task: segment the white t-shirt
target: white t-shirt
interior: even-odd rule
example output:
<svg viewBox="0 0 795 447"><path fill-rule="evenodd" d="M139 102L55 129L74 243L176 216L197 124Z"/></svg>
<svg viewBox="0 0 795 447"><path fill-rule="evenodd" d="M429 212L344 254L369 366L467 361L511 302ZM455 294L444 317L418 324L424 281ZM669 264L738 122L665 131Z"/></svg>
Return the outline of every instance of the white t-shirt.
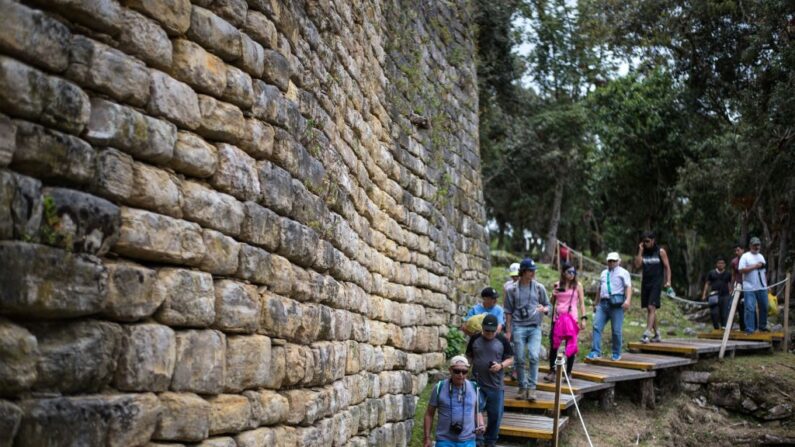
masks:
<svg viewBox="0 0 795 447"><path fill-rule="evenodd" d="M743 291L750 291L762 289L766 289L767 285L766 278L766 268L760 268L743 274ZM766 263L764 256L760 253L754 254L749 251L743 254L740 259L738 267L741 270L747 268L760 262Z"/></svg>

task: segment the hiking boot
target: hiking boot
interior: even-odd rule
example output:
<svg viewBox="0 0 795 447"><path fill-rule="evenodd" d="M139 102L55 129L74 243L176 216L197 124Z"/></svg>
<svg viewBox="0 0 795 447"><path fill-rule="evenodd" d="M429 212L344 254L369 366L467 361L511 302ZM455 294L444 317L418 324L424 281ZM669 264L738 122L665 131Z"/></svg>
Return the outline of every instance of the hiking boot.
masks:
<svg viewBox="0 0 795 447"><path fill-rule="evenodd" d="M768 328L763 328L758 330L761 332L770 332L770 329Z"/></svg>
<svg viewBox="0 0 795 447"><path fill-rule="evenodd" d="M555 381L555 370L552 370L544 376L543 379L544 382L550 383Z"/></svg>
<svg viewBox="0 0 795 447"><path fill-rule="evenodd" d="M641 337L641 342L644 344L648 344L650 341L649 334L648 332L644 332L642 338Z"/></svg>
<svg viewBox="0 0 795 447"><path fill-rule="evenodd" d="M530 402L533 402L537 400L536 390L534 389L528 389L526 395L526 400Z"/></svg>
<svg viewBox="0 0 795 447"><path fill-rule="evenodd" d="M662 341L660 335L658 331L653 338L651 340L652 343L659 343Z"/></svg>
<svg viewBox="0 0 795 447"><path fill-rule="evenodd" d="M517 395L517 398L521 400L526 399L527 393L528 390L525 388L519 388Z"/></svg>
<svg viewBox="0 0 795 447"><path fill-rule="evenodd" d="M621 359L621 355L619 354L613 354L611 358L613 362L614 361L620 361Z"/></svg>

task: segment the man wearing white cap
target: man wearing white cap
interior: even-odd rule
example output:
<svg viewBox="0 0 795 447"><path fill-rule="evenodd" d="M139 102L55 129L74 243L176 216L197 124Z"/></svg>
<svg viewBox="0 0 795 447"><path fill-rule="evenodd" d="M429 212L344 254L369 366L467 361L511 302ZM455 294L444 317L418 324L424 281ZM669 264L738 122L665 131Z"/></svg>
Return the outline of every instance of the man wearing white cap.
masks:
<svg viewBox="0 0 795 447"><path fill-rule="evenodd" d="M507 296L507 290L515 285L519 278L519 273L520 263L512 263L509 267L508 271L509 279L504 283L503 288L503 296Z"/></svg>
<svg viewBox="0 0 795 447"><path fill-rule="evenodd" d="M476 447L476 434L485 432L483 416L478 410L480 405L478 392L474 384L466 379L470 366L468 359L464 356L459 355L450 359L449 366L450 378L438 382L432 391L427 409L424 418L424 447L432 447L431 430L435 413L439 408L439 416L436 429L436 447Z"/></svg>
<svg viewBox="0 0 795 447"><path fill-rule="evenodd" d="M593 327L593 341L591 351L586 358L595 359L601 357L601 338L602 332L608 320L611 322L612 338L611 337L612 361L621 360L622 334L624 311L630 307L632 292L631 280L629 272L620 266L620 255L616 252L610 252L607 257L608 268L601 272L601 282L598 299L596 300Z"/></svg>
<svg viewBox="0 0 795 447"><path fill-rule="evenodd" d="M742 255L739 262L739 270L742 275L743 280L744 306L744 317L746 333L750 334L754 332L757 327L756 316L757 304L759 308L759 331L768 331L767 324L768 305L766 271L766 262L764 256L760 253L761 241L758 237L752 237L749 246L750 250Z"/></svg>

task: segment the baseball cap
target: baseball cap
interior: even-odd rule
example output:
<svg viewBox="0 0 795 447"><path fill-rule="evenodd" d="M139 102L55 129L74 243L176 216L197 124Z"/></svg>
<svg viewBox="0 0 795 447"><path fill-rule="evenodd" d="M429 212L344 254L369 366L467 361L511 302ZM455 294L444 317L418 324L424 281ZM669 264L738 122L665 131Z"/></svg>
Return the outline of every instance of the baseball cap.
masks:
<svg viewBox="0 0 795 447"><path fill-rule="evenodd" d="M748 244L752 246L755 245L761 245L761 241L760 238L756 237L752 237L750 240L750 244Z"/></svg>
<svg viewBox="0 0 795 447"><path fill-rule="evenodd" d="M521 261L519 268L520 272L527 270L531 271L535 271L538 269L537 268L532 258L526 258Z"/></svg>
<svg viewBox="0 0 795 447"><path fill-rule="evenodd" d="M481 292L481 297L497 298L499 295L497 291L494 288L490 287L485 287Z"/></svg>
<svg viewBox="0 0 795 447"><path fill-rule="evenodd" d="M512 263L509 268L508 270L509 272L509 276L518 276L519 274L520 264L518 263Z"/></svg>
<svg viewBox="0 0 795 447"><path fill-rule="evenodd" d="M620 260L620 256L618 252L612 252L608 253L606 260L609 261L618 261Z"/></svg>
<svg viewBox="0 0 795 447"><path fill-rule="evenodd" d="M465 356L461 355L457 355L450 359L449 363L449 367L453 367L457 365L461 365L466 367L467 368L471 367L468 360Z"/></svg>
<svg viewBox="0 0 795 447"><path fill-rule="evenodd" d="M488 331L496 331L498 327L498 321L496 316L490 314L485 316L482 322L482 329Z"/></svg>

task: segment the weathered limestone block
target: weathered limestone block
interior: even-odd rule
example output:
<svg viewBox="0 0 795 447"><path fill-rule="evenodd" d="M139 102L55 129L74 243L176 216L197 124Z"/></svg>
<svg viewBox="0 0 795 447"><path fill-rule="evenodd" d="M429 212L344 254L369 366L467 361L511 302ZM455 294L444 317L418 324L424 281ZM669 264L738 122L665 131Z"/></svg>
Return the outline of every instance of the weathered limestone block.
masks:
<svg viewBox="0 0 795 447"><path fill-rule="evenodd" d="M68 64L68 45L71 35L67 27L38 10L32 9L14 1L2 0L0 4L3 13L0 17L0 48L8 54L50 71L59 72L65 70Z"/></svg>
<svg viewBox="0 0 795 447"><path fill-rule="evenodd" d="M213 437L215 438L210 438L196 445L196 447L238 447L234 439L229 437ZM169 444L169 446L173 446L173 444Z"/></svg>
<svg viewBox="0 0 795 447"><path fill-rule="evenodd" d="M309 267L315 262L316 248L319 243L319 237L314 230L291 219L283 218L281 222L281 229L279 249L278 252L294 263L303 267Z"/></svg>
<svg viewBox="0 0 795 447"><path fill-rule="evenodd" d="M255 391L247 391L242 394L249 399L251 411L251 416L250 427L255 428L259 426L279 424L287 420L289 409L289 404L287 398L280 394L269 390L259 390Z"/></svg>
<svg viewBox="0 0 795 447"><path fill-rule="evenodd" d="M140 324L124 326L118 362L113 384L115 388L125 391L152 391L157 392L168 391L176 361L176 340L174 331L169 327L156 324L145 323Z"/></svg>
<svg viewBox="0 0 795 447"><path fill-rule="evenodd" d="M168 33L172 35L180 35L185 33L190 26L191 10L191 5L189 0L124 0L125 5L142 13L160 22Z"/></svg>
<svg viewBox="0 0 795 447"><path fill-rule="evenodd" d="M267 385L270 379L271 361L271 341L268 337L257 335L227 336L226 365L226 375L225 392L239 392L247 389L263 387Z"/></svg>
<svg viewBox="0 0 795 447"><path fill-rule="evenodd" d="M0 446L7 447L13 447L13 442L21 422L22 416L22 410L16 405L8 401L0 400Z"/></svg>
<svg viewBox="0 0 795 447"><path fill-rule="evenodd" d="M173 60L171 70L172 76L190 85L198 91L218 97L222 95L226 87L226 67L221 59L205 50L197 44L185 39L178 39L173 42Z"/></svg>
<svg viewBox="0 0 795 447"><path fill-rule="evenodd" d="M241 240L263 247L271 252L276 251L279 247L281 235L280 217L272 211L253 202L249 201L244 203L245 217L243 221L240 236Z"/></svg>
<svg viewBox="0 0 795 447"><path fill-rule="evenodd" d="M214 435L240 432L247 428L251 414L251 410L249 400L244 396L229 394L221 394L216 396L208 398L211 408L209 428L210 435Z"/></svg>
<svg viewBox="0 0 795 447"><path fill-rule="evenodd" d="M247 34L241 33L242 58L237 62L241 68L255 78L260 78L265 70L264 49L261 45L249 37Z"/></svg>
<svg viewBox="0 0 795 447"><path fill-rule="evenodd" d="M244 116L240 109L234 105L219 101L209 96L203 95L199 95L199 104L202 117L197 133L209 139L218 140L235 143L243 139L246 124Z"/></svg>
<svg viewBox="0 0 795 447"><path fill-rule="evenodd" d="M254 101L253 82L249 74L233 66L227 66L227 84L223 95L223 99L244 109L250 109Z"/></svg>
<svg viewBox="0 0 795 447"><path fill-rule="evenodd" d="M283 385L290 386L298 384L311 384L315 368L314 361L314 357L310 348L306 346L291 344L285 345L285 363L290 367L286 370Z"/></svg>
<svg viewBox="0 0 795 447"><path fill-rule="evenodd" d="M308 389L296 389L287 391L280 393L287 399L289 406L286 423L293 425L310 425L322 417L322 411L319 392Z"/></svg>
<svg viewBox="0 0 795 447"><path fill-rule="evenodd" d="M215 173L211 179L213 186L241 200L248 200L257 201L261 193L259 178L256 169L256 162L252 157L236 147L228 144L221 143L217 144L219 160L218 167Z"/></svg>
<svg viewBox="0 0 795 447"><path fill-rule="evenodd" d="M327 441L323 438L327 435L322 433L320 428L313 426L308 427L302 427L296 428L296 441L295 445L299 447L311 447L317 442L323 443Z"/></svg>
<svg viewBox="0 0 795 447"><path fill-rule="evenodd" d="M85 138L96 145L112 146L124 151L137 158L156 163L165 163L171 160L177 137L176 126L168 122L147 116L131 108L123 106L98 98L91 98L91 113L87 128Z"/></svg>
<svg viewBox="0 0 795 447"><path fill-rule="evenodd" d="M89 182L94 174L96 152L88 143L76 137L56 131L47 128L27 121L15 120L14 124L16 137L12 166L14 170L42 179L63 180L71 183L82 184Z"/></svg>
<svg viewBox="0 0 795 447"><path fill-rule="evenodd" d="M438 327L432 326L417 326L415 329L416 336L415 334L413 349L416 351L425 352L439 351L439 331Z"/></svg>
<svg viewBox="0 0 795 447"><path fill-rule="evenodd" d="M231 280L217 280L215 284L215 299L216 318L213 327L227 332L252 333L256 331L259 325L259 317L261 313L261 305L256 287Z"/></svg>
<svg viewBox="0 0 795 447"><path fill-rule="evenodd" d="M197 0L195 3L211 10L228 21L233 25L237 27L241 27L245 21L248 8L246 0Z"/></svg>
<svg viewBox="0 0 795 447"><path fill-rule="evenodd" d="M157 277L153 293L155 300L160 300L163 304L154 316L159 322L172 326L207 327L215 321L215 296L212 276L208 273L174 268L164 268L158 270Z"/></svg>
<svg viewBox="0 0 795 447"><path fill-rule="evenodd" d="M142 163L133 163L133 190L127 202L131 205L143 208L173 217L182 218L182 198L178 178L167 171Z"/></svg>
<svg viewBox="0 0 795 447"><path fill-rule="evenodd" d="M109 383L115 370L122 330L118 324L93 320L87 320L70 323L42 323L30 325L30 330L37 338L39 350L37 365L38 378L34 386L36 390L52 392L61 392L66 394L82 392L97 392Z"/></svg>
<svg viewBox="0 0 795 447"><path fill-rule="evenodd" d="M304 304L267 292L262 293L262 319L259 332L275 337L288 339L301 343L310 343L316 339L320 326L319 321L320 315L318 307L312 304Z"/></svg>
<svg viewBox="0 0 795 447"><path fill-rule="evenodd" d="M256 247L245 244L240 244L240 256L236 276L255 284L263 285L267 285L271 280L272 271L271 254L264 250Z"/></svg>
<svg viewBox="0 0 795 447"><path fill-rule="evenodd" d="M15 445L31 447L62 445L103 445L117 447L140 445L147 443L163 410L157 397L150 393L139 394L97 395L31 400L25 400L19 403L24 414Z"/></svg>
<svg viewBox="0 0 795 447"><path fill-rule="evenodd" d="M0 113L0 167L4 167L11 163L16 149L16 124L7 116Z"/></svg>
<svg viewBox="0 0 795 447"><path fill-rule="evenodd" d="M6 395L13 396L20 392L28 390L37 380L36 362L39 352L37 338L26 329L0 317L0 356L3 360L0 364L0 395ZM0 414L2 414L3 401L0 401ZM3 427L3 418L0 416L0 428ZM0 440L4 439L0 434Z"/></svg>
<svg viewBox="0 0 795 447"><path fill-rule="evenodd" d="M377 346L385 345L389 338L389 330L387 324L376 320L371 320L369 325L370 327L370 338L368 342L372 345Z"/></svg>
<svg viewBox="0 0 795 447"><path fill-rule="evenodd" d="M362 343L369 343L370 337L371 328L370 321L365 317L359 314L351 314L351 318L353 322L351 334L352 338L356 341Z"/></svg>
<svg viewBox="0 0 795 447"><path fill-rule="evenodd" d="M223 391L225 379L225 358L226 340L223 333L213 330L189 330L185 331L178 331L176 335L176 364L172 379L171 389L175 391L187 391L205 394L217 394Z"/></svg>
<svg viewBox="0 0 795 447"><path fill-rule="evenodd" d="M290 73L290 68L289 63L286 58L276 51L268 49L264 50L265 68L263 75L264 79L270 83L276 86L283 92L287 92L289 83Z"/></svg>
<svg viewBox="0 0 795 447"><path fill-rule="evenodd" d="M171 166L176 170L195 177L209 177L214 173L217 166L217 149L212 145L206 142L198 136L188 132L179 132L174 151L174 158L172 161Z"/></svg>
<svg viewBox="0 0 795 447"><path fill-rule="evenodd" d="M313 378L310 384L315 385L323 385L331 383L344 377L347 355L345 344L341 344L326 342L317 342L312 344L311 348L314 361L314 369Z"/></svg>
<svg viewBox="0 0 795 447"><path fill-rule="evenodd" d="M267 48L276 48L278 45L278 36L275 25L263 14L261 12L249 9L246 17L246 21L243 30L256 41Z"/></svg>
<svg viewBox="0 0 795 447"><path fill-rule="evenodd" d="M150 114L164 117L187 129L196 129L201 121L201 114L197 94L186 84L171 77L160 71L152 70L150 88L151 96L147 109Z"/></svg>
<svg viewBox="0 0 795 447"><path fill-rule="evenodd" d="M117 206L108 201L86 193L64 188L43 188L42 193L47 216L43 223L42 230L43 237L48 244L63 246L69 251L80 252L101 255L105 254L116 241L119 235L120 219L120 211Z"/></svg>
<svg viewBox="0 0 795 447"><path fill-rule="evenodd" d="M265 282L271 292L284 296L290 296L292 293L292 288L295 283L294 271L290 262L290 261L283 257L272 253L271 258L271 262L272 274L270 278L270 282Z"/></svg>
<svg viewBox="0 0 795 447"><path fill-rule="evenodd" d="M7 114L40 122L72 134L79 134L89 120L90 110L89 97L78 87L72 83L56 77L50 76L32 67L5 56L0 56L0 110Z"/></svg>
<svg viewBox="0 0 795 447"><path fill-rule="evenodd" d="M272 446L276 445L276 432L270 428L260 428L244 432L243 432L235 436L235 441L238 447L249 447Z"/></svg>
<svg viewBox="0 0 795 447"><path fill-rule="evenodd" d="M205 229L202 229L202 234L206 250L205 255L199 266L200 269L216 275L232 275L237 271L239 258L240 245L236 240L217 231ZM220 309L216 308L216 319L220 318Z"/></svg>
<svg viewBox="0 0 795 447"><path fill-rule="evenodd" d="M345 376L345 378L341 381L345 387L349 392L348 400L350 405L357 405L364 401L368 397L369 393L368 385L369 381L366 373L360 373L358 374Z"/></svg>
<svg viewBox="0 0 795 447"><path fill-rule="evenodd" d="M139 58L151 66L164 70L168 70L172 63L172 45L165 31L160 27L158 23L133 10L123 9L120 34L118 40L120 50Z"/></svg>
<svg viewBox="0 0 795 447"><path fill-rule="evenodd" d="M280 167L268 161L259 161L257 165L262 191L261 200L264 205L278 213L287 216L291 215L294 199L292 178L290 174Z"/></svg>
<svg viewBox="0 0 795 447"><path fill-rule="evenodd" d="M63 16L95 30L114 36L118 34L121 14L122 9L118 2L110 0L93 0L85 1L63 0L53 0L46 3L50 8L55 8Z"/></svg>
<svg viewBox="0 0 795 447"><path fill-rule="evenodd" d="M136 59L129 56L122 52L83 36L77 35L72 38L69 66L65 74L70 79L78 84L106 94L115 99L136 106L141 106L145 105L149 97L150 74L146 66Z"/></svg>
<svg viewBox="0 0 795 447"><path fill-rule="evenodd" d="M246 134L240 143L240 147L255 159L260 160L270 157L272 153L274 140L274 129L268 124L254 118L250 118L246 120L247 128Z"/></svg>
<svg viewBox="0 0 795 447"><path fill-rule="evenodd" d="M181 393L165 392L158 396L163 409L162 415L152 436L154 440L191 441L195 442L205 440L209 434L211 406L207 401L192 393Z"/></svg>
<svg viewBox="0 0 795 447"><path fill-rule="evenodd" d="M35 241L39 241L39 232L43 214L43 202L41 194L41 182L31 177L23 176L7 170L0 170L0 210L0 235L4 239L14 238Z"/></svg>
<svg viewBox="0 0 795 447"><path fill-rule="evenodd" d="M273 389L281 389L286 373L286 356L284 347L273 345L271 352L271 371L268 383L266 384L266 388Z"/></svg>
<svg viewBox="0 0 795 447"><path fill-rule="evenodd" d="M85 254L75 254L41 245L12 241L2 241L0 245L0 269L3 273L0 277L0 313L12 315L29 316L39 318L65 318L88 315L100 312L103 307L107 294L107 272L98 258Z"/></svg>
<svg viewBox="0 0 795 447"><path fill-rule="evenodd" d="M188 31L187 36L193 41L208 49L219 56L223 59L229 61L233 61L241 57L241 49L240 32L231 24L222 18L210 11L199 6L193 6L191 13L191 25Z"/></svg>
<svg viewBox="0 0 795 447"><path fill-rule="evenodd" d="M91 183L91 190L97 194L112 200L124 202L132 195L134 170L133 166L134 162L132 157L127 154L111 148L107 148L99 151L95 157L95 163L94 176Z"/></svg>
<svg viewBox="0 0 795 447"><path fill-rule="evenodd" d="M244 217L244 206L233 197L216 191L198 183L185 181L182 183L183 201L183 210L185 218L196 222L206 227L213 228L229 235L236 236L240 233Z"/></svg>
<svg viewBox="0 0 795 447"><path fill-rule="evenodd" d="M121 228L120 237L113 250L123 255L150 261L180 263L188 265L198 265L203 258L206 251L202 237L201 228L196 224L133 208L122 207L121 212Z"/></svg>

